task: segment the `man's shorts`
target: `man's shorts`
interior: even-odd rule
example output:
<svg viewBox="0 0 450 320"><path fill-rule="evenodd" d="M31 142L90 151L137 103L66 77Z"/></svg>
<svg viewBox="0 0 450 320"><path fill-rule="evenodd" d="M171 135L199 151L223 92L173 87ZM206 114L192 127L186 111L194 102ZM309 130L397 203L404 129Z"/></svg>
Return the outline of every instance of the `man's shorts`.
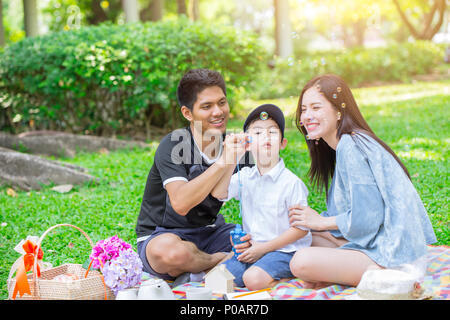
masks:
<svg viewBox="0 0 450 320"><path fill-rule="evenodd" d="M225 223L224 217L220 214L219 214L214 224L207 226L195 228L171 228L157 227L151 235L146 239L137 243L137 251L143 263L143 271L151 274L165 280L174 280L175 278L167 274L160 274L153 270L147 260L146 253L146 248L149 241L157 236L167 233L171 233L177 235L183 240L191 242L195 244L199 250L209 254L220 252L229 252L232 250L232 246L230 242L230 231L235 228L235 224Z"/></svg>
<svg viewBox="0 0 450 320"><path fill-rule="evenodd" d="M243 275L246 270L252 266L256 266L262 269L266 272L275 280L279 280L285 278L293 278L294 276L290 270L290 262L295 252L288 252L274 251L266 254L254 263L247 263L241 262L237 260L235 255L231 258L223 262L228 270L233 274L235 278L234 281L237 287L245 287L243 280Z"/></svg>

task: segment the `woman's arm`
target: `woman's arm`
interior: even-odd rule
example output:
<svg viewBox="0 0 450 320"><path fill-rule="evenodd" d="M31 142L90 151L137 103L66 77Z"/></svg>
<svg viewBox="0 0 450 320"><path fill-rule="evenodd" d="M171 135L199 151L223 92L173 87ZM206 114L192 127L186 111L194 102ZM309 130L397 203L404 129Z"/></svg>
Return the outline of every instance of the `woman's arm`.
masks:
<svg viewBox="0 0 450 320"><path fill-rule="evenodd" d="M289 244L298 240L305 236L309 232L295 227L291 227L283 233L281 235L270 241L264 242L263 243L253 242L251 247L242 253L237 259L242 262L251 263L255 262L261 257L265 254L269 252L275 251L284 247Z"/></svg>
<svg viewBox="0 0 450 320"><path fill-rule="evenodd" d="M313 209L307 206L296 205L289 208L289 213L290 223L291 227L304 227L319 231L332 230L338 230L338 227L336 223L336 216L324 217L319 214Z"/></svg>

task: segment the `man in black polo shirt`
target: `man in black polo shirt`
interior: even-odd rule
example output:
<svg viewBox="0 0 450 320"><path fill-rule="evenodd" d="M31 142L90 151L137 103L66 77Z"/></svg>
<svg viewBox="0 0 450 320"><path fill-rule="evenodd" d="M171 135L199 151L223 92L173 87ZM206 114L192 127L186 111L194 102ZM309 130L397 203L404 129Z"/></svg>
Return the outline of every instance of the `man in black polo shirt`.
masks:
<svg viewBox="0 0 450 320"><path fill-rule="evenodd" d="M229 114L229 107L226 96L226 88L222 76L217 72L206 69L194 69L184 75L177 88L177 97L183 115L191 124L187 127L173 131L162 139L155 154L153 165L148 176L136 227L138 252L144 265L144 271L169 281L182 274L197 273L212 268L226 257L226 253L232 251L229 234L235 225L226 223L222 215L218 213L223 203L209 194L230 166L236 166L236 160L246 151L242 149L242 144L234 140L233 136L227 137L225 145L223 141ZM248 242L240 247L245 248L249 246Z"/></svg>

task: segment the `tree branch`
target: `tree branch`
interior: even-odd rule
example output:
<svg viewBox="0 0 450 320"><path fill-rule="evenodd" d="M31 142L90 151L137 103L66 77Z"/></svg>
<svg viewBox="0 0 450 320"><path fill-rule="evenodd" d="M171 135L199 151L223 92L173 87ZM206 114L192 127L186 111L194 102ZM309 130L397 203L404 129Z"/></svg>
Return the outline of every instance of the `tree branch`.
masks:
<svg viewBox="0 0 450 320"><path fill-rule="evenodd" d="M413 36L413 37L417 39L421 37L420 36L417 31L411 23L401 8L399 2L398 4L398 0L393 0L394 3L399 13L401 18L404 22L409 30Z"/></svg>

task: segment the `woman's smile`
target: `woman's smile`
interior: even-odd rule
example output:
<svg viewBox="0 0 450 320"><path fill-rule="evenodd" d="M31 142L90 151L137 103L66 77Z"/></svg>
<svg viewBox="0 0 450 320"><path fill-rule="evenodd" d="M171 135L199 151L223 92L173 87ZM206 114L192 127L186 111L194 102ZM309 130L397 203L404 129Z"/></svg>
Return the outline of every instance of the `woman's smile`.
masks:
<svg viewBox="0 0 450 320"><path fill-rule="evenodd" d="M319 125L319 123L315 122L313 123L307 123L306 126L307 131L310 133L317 129L317 128Z"/></svg>

